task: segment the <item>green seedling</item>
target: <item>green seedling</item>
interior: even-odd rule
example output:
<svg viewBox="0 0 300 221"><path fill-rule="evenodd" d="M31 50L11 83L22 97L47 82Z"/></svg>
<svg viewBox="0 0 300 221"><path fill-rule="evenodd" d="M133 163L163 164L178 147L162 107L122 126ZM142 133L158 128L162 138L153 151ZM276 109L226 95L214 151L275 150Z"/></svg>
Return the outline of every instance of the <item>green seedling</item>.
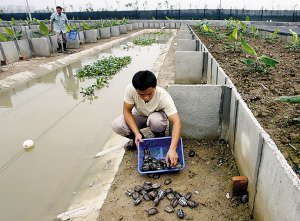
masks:
<svg viewBox="0 0 300 221"><path fill-rule="evenodd" d="M11 18L11 22L12 20L11 26L14 26L15 24L15 19L13 18Z"/></svg>
<svg viewBox="0 0 300 221"><path fill-rule="evenodd" d="M258 28L257 28L253 25L251 29L252 29L253 33L248 33L254 37L254 40L256 37L260 37L259 38L263 36L263 35L258 33L259 29L258 31Z"/></svg>
<svg viewBox="0 0 300 221"><path fill-rule="evenodd" d="M90 30L91 29L89 25L88 23L87 25L87 23L83 21L82 24L82 25L86 30Z"/></svg>
<svg viewBox="0 0 300 221"><path fill-rule="evenodd" d="M226 36L225 34L220 34L221 29L217 29L213 30L209 27L208 23L205 24L202 25L202 26L204 30L207 34L207 35L212 36L213 36L214 39L219 40L222 44L223 40L224 38L225 40Z"/></svg>
<svg viewBox="0 0 300 221"><path fill-rule="evenodd" d="M280 63L280 61L274 59L269 57L264 56L258 57L256 52L255 51L244 39L241 33L240 35L241 41L241 45L245 51L246 51L252 55L255 56L255 60L247 59L239 59L238 61L253 69L249 72L255 72L259 71L264 72L268 72L263 68L270 67L274 67Z"/></svg>
<svg viewBox="0 0 300 221"><path fill-rule="evenodd" d="M284 49L291 49L293 52L300 51L300 40L298 40L298 34L294 32L290 29L289 30L291 33L293 37L293 42L285 42L282 44L293 44L293 45L285 47Z"/></svg>
<svg viewBox="0 0 300 221"><path fill-rule="evenodd" d="M250 21L250 19L248 15L246 18L246 21Z"/></svg>
<svg viewBox="0 0 300 221"><path fill-rule="evenodd" d="M9 37L5 38L1 33L0 37L4 42L6 38L6 41L8 40L12 40L12 41L16 40L20 40L22 37L22 30L15 34L13 30L7 27L5 27L5 30L6 34L10 35Z"/></svg>
<svg viewBox="0 0 300 221"><path fill-rule="evenodd" d="M176 19L171 19L166 16L165 16L167 20L174 20Z"/></svg>
<svg viewBox="0 0 300 221"><path fill-rule="evenodd" d="M133 44L136 45L145 46L149 46L153 44L154 42L155 44L155 39L137 39L133 41Z"/></svg>
<svg viewBox="0 0 300 221"><path fill-rule="evenodd" d="M237 35L238 31L236 27L233 32L229 35L229 40L233 42L234 43L228 42L223 42L224 44L228 46L228 47L223 48L226 50L232 49L234 50L234 54L237 50L242 51L243 51L241 47L241 42L238 42Z"/></svg>
<svg viewBox="0 0 300 221"><path fill-rule="evenodd" d="M278 32L278 28L276 28L276 30L272 33L271 33L270 37L268 37L264 38L265 41L269 43L274 44L277 39L279 39L279 37L274 37L276 36Z"/></svg>
<svg viewBox="0 0 300 221"><path fill-rule="evenodd" d="M1 38L3 42L7 42L8 39L1 33L0 34L0 38Z"/></svg>
<svg viewBox="0 0 300 221"><path fill-rule="evenodd" d="M157 20L153 17L152 18L153 20Z"/></svg>

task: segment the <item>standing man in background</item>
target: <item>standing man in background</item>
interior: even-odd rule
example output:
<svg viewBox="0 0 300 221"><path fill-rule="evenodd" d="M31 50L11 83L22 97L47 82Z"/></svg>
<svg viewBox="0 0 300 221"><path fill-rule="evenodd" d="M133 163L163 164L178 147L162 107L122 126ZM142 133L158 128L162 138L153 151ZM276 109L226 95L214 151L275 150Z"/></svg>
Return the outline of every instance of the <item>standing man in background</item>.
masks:
<svg viewBox="0 0 300 221"><path fill-rule="evenodd" d="M72 30L68 23L68 20L65 14L62 13L62 8L59 6L56 7L57 12L53 13L50 18L50 32L54 31L53 30L53 23L54 25L54 30L56 33L57 41L59 49L59 53L62 53L62 46L61 42L63 42L63 47L64 51L67 51L66 45L67 43L67 39L66 35L67 31L66 26L67 25L70 30Z"/></svg>

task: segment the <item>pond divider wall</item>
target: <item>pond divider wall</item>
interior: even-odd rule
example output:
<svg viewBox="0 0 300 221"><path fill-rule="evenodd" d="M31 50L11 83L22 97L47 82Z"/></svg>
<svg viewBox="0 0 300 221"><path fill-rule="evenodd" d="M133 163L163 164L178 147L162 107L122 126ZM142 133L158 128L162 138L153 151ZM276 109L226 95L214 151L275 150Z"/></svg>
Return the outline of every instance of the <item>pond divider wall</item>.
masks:
<svg viewBox="0 0 300 221"><path fill-rule="evenodd" d="M261 126L245 103L230 79L200 40L193 32L189 26L185 26L192 32L194 37L199 43L195 51L188 51L180 50L175 53L184 53L192 59L194 53L198 50L203 56L198 63L203 63L202 79L206 79L208 85L169 85L169 91L178 109L183 125L182 136L185 137L201 139L206 138L217 139L221 138L227 140L234 156L239 169L240 174L248 177L249 207L250 213L254 216L255 220L274 221L290 220L293 221L299 220L300 214L300 180L285 159L274 142ZM194 73L188 73L192 75L190 84L194 83L193 79L201 76L201 70ZM175 73L180 72L182 68L180 65L175 65ZM178 39L178 46L183 43ZM193 68L197 62L192 64Z"/></svg>

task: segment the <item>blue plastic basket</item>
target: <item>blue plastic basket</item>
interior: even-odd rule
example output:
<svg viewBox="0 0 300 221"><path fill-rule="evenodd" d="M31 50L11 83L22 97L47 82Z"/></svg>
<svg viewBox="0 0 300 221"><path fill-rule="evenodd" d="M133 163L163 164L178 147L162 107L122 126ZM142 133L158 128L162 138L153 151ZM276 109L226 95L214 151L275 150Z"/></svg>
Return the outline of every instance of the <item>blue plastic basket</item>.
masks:
<svg viewBox="0 0 300 221"><path fill-rule="evenodd" d="M76 40L77 38L78 32L76 31L72 31L70 30L68 38L71 40Z"/></svg>
<svg viewBox="0 0 300 221"><path fill-rule="evenodd" d="M165 158L170 146L172 137L164 137L160 138L153 138L143 139L143 143L138 142L138 171L140 174L157 173L166 172L177 171L181 170L185 168L185 164L183 148L182 140L181 136L177 146L178 161L182 164L182 168L177 168L164 170L144 171L142 171L144 154L144 149L145 145L150 151L150 154L152 158L156 158L157 160L164 159L166 159Z"/></svg>

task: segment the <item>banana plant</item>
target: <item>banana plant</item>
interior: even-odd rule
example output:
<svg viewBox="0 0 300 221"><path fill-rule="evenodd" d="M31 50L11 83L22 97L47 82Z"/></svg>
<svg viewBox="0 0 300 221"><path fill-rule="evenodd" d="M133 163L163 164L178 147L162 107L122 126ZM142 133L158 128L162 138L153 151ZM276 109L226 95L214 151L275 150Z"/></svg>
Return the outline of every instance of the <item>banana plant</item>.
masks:
<svg viewBox="0 0 300 221"><path fill-rule="evenodd" d="M82 24L82 25L86 30L90 30L90 27L88 23L87 25L87 23L83 21Z"/></svg>
<svg viewBox="0 0 300 221"><path fill-rule="evenodd" d="M1 33L0 34L0 38L1 38L3 42L7 42L8 39Z"/></svg>
<svg viewBox="0 0 300 221"><path fill-rule="evenodd" d="M237 39L237 35L238 31L236 27L233 32L229 35L229 40L233 42L234 43L228 42L223 42L224 44L228 46L228 47L223 48L226 50L232 49L234 50L234 54L237 50L242 51L244 51L241 48L241 42L238 42Z"/></svg>
<svg viewBox="0 0 300 221"><path fill-rule="evenodd" d="M253 33L248 33L254 37L254 39L257 37L262 37L263 35L258 33L259 29L258 31L258 28L257 28L253 25L251 29L252 29Z"/></svg>
<svg viewBox="0 0 300 221"><path fill-rule="evenodd" d="M255 56L255 60L249 59L239 59L238 61L253 69L249 72L255 72L260 71L266 73L264 72L268 72L263 68L268 67L274 67L280 63L280 61L274 59L269 57L263 56L258 57L256 52L255 51L244 39L241 33L240 35L241 41L241 45L245 51L246 51L252 55Z"/></svg>
<svg viewBox="0 0 300 221"><path fill-rule="evenodd" d="M15 24L15 19L13 18L11 18L11 22L12 20L11 26L14 26Z"/></svg>
<svg viewBox="0 0 300 221"><path fill-rule="evenodd" d="M248 15L246 18L246 21L250 21L250 17Z"/></svg>
<svg viewBox="0 0 300 221"><path fill-rule="evenodd" d="M6 41L11 39L12 41L16 40L20 40L22 37L22 30L15 34L13 30L7 27L5 27L5 30L6 34L10 35L11 36L7 38L6 37ZM1 35L3 36L0 36L3 41L5 40L5 38L2 38L5 36Z"/></svg>
<svg viewBox="0 0 300 221"><path fill-rule="evenodd" d="M282 96L275 99L277 101L291 103L300 103L300 95L296 95L294 96Z"/></svg>
<svg viewBox="0 0 300 221"><path fill-rule="evenodd" d="M274 37L276 36L278 32L278 28L276 28L276 30L272 33L271 33L270 37L268 37L264 38L265 41L269 43L273 44L276 42L274 41L280 38L278 37Z"/></svg>
<svg viewBox="0 0 300 221"><path fill-rule="evenodd" d="M294 32L290 29L289 30L291 33L293 37L293 42L285 42L282 44L293 44L293 45L285 47L284 49L290 49L294 51L294 52L299 51L300 51L300 43L299 45L300 40L298 40L298 34Z"/></svg>

